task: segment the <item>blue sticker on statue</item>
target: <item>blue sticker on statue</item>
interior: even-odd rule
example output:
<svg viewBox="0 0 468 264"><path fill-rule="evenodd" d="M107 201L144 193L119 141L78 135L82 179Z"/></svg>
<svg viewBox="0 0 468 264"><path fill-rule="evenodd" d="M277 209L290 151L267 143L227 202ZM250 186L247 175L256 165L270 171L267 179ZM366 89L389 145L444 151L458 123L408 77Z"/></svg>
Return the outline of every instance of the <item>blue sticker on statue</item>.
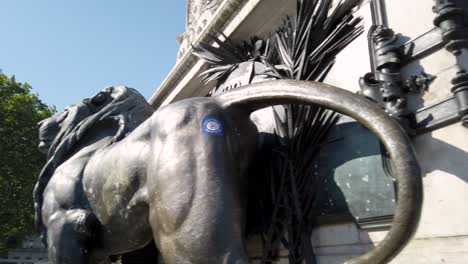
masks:
<svg viewBox="0 0 468 264"><path fill-rule="evenodd" d="M223 136L224 134L224 129L222 121L215 117L213 117L207 116L209 117L204 117L202 121L202 134L205 135L218 135Z"/></svg>

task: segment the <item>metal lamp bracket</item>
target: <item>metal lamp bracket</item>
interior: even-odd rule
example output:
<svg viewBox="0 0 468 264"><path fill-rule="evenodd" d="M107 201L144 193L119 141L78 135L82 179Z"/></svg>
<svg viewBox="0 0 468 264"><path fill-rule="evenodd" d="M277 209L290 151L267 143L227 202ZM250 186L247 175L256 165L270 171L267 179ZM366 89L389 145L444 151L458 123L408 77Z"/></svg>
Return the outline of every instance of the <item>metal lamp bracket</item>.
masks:
<svg viewBox="0 0 468 264"><path fill-rule="evenodd" d="M451 81L451 90L454 95L415 111L408 111L406 104L406 97L408 93L426 90L431 82L436 77L423 73L418 76L411 76L406 80L402 80L400 73L404 66L416 60L426 57L443 48L449 51L455 56L460 56L463 49L468 48L468 29L463 8L454 0L436 0L433 10L437 15L434 20L435 27L416 38L402 45L398 45L398 35L387 26L382 0L375 0L371 2L373 21L373 25L368 36L372 71L360 79L361 93L375 102L383 108L403 126L410 135L415 135L427 132L459 122L468 128L468 73L458 64L459 70Z"/></svg>

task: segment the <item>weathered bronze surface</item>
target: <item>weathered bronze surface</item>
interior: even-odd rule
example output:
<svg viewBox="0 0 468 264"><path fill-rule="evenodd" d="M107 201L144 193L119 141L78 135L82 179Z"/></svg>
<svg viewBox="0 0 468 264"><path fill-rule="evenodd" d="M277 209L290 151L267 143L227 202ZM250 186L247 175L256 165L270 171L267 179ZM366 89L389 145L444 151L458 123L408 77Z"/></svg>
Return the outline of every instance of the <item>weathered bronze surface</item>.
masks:
<svg viewBox="0 0 468 264"><path fill-rule="evenodd" d="M384 144L392 160L398 196L393 224L386 238L369 252L346 263L386 263L404 247L414 232L419 220L422 198L420 171L410 142L405 133L393 119L367 99L338 88L314 82L286 81L268 81L227 92L215 97L186 99L161 108L152 114L144 98L132 89L121 87L109 88L92 98L40 123L41 149L48 150L48 161L41 174L34 194L38 226L47 233L50 263L100 263L109 257L142 248L153 239L165 263L248 263L244 242L245 200L245 171L254 153L257 130L249 118L251 112L264 107L279 104L316 104L350 116L372 131Z"/></svg>

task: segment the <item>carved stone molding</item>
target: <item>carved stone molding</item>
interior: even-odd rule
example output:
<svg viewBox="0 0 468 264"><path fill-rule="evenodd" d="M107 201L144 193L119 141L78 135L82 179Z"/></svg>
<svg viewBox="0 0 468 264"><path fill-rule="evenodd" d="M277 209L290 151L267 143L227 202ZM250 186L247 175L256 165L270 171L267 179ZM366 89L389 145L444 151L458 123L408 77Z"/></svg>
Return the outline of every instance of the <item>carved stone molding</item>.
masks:
<svg viewBox="0 0 468 264"><path fill-rule="evenodd" d="M199 42L205 42L211 39L207 33L220 32L225 27L244 5L248 1L244 0L223 0L216 11L216 15L213 16L212 19L202 31L201 34L196 37L192 36L190 41L185 40L185 52L179 51L179 57L173 69L151 97L150 102L155 108L163 104L165 99L172 92L174 88L195 64L199 59L189 51L192 49L190 44L196 44ZM260 1L250 8L254 8ZM182 43L183 36L179 37Z"/></svg>
<svg viewBox="0 0 468 264"><path fill-rule="evenodd" d="M177 41L179 42L180 46L178 54L178 60L185 54L192 43L194 39L195 39L200 35L203 30L214 17L215 14L223 0L188 0L187 5L186 30L183 34L177 37Z"/></svg>

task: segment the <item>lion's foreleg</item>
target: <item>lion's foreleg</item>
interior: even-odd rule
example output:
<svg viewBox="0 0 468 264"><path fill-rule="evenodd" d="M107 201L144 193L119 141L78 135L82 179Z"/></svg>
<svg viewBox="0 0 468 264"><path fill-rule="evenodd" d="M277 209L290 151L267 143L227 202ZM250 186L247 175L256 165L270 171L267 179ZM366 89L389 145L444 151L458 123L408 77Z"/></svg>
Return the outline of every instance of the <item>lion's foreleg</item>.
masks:
<svg viewBox="0 0 468 264"><path fill-rule="evenodd" d="M152 161L148 176L148 186L150 209L150 223L152 227L156 244L165 262L170 264L183 263L197 264L214 263L248 263L243 241L245 212L244 198L242 194L245 190L241 170L241 147L240 136L241 130L229 115L208 99L201 98L176 103L168 106L161 110L152 118L154 131L152 138L154 156L148 157ZM242 142L247 142L248 138L244 137Z"/></svg>
<svg viewBox="0 0 468 264"><path fill-rule="evenodd" d="M98 223L94 215L89 211L78 209L71 210L68 210L56 212L51 216L47 224L47 231L49 259L49 263L60 264L64 263L71 264L80 264L89 263L94 242L93 235L94 234Z"/></svg>

